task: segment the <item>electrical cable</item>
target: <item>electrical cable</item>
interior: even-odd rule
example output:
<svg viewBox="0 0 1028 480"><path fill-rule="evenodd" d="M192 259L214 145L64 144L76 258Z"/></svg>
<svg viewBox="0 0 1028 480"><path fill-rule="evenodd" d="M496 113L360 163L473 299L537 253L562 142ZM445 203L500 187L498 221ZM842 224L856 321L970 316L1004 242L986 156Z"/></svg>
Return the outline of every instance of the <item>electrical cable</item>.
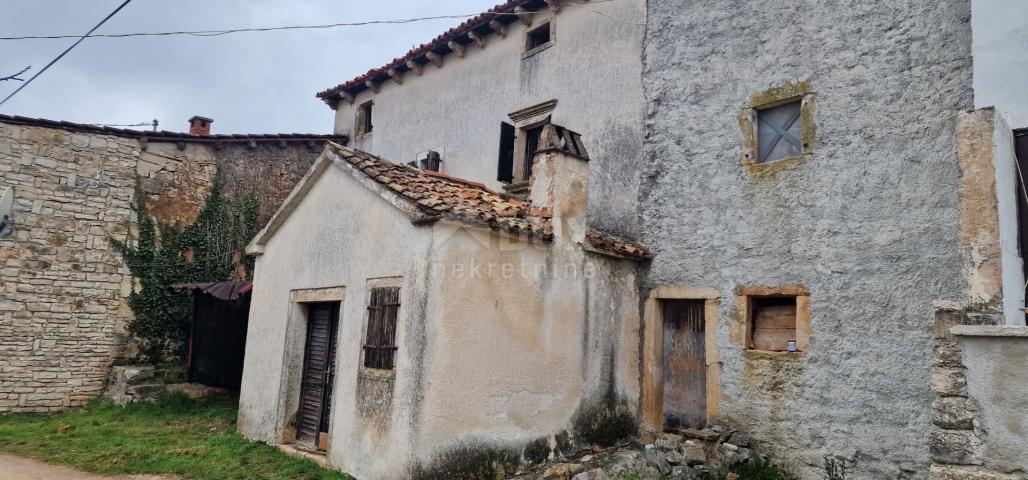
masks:
<svg viewBox="0 0 1028 480"><path fill-rule="evenodd" d="M387 20L375 20L355 22L345 22L329 24L244 28L213 30L183 31L144 32L117 34L101 34L93 35L87 34L87 38L118 38L171 36L186 35L202 37L211 37L244 32L262 32L292 30L323 29L390 24L404 24L435 20L458 19L466 19L483 15L504 16L513 16L551 13L556 10L552 8L526 12L484 12L469 14L445 15ZM39 35L34 36L0 37L0 41L21 40L54 39L77 38L79 35ZM581 7L595 13L623 22L629 22L586 7L581 3L562 4L562 7ZM591 0L592 4L613 2L618 0Z"/></svg>
<svg viewBox="0 0 1028 480"><path fill-rule="evenodd" d="M100 27L114 16L133 0L126 0L90 30L77 41L69 47L28 80L24 82L13 92L0 102L0 107L30 84L37 78L66 55L88 37Z"/></svg>

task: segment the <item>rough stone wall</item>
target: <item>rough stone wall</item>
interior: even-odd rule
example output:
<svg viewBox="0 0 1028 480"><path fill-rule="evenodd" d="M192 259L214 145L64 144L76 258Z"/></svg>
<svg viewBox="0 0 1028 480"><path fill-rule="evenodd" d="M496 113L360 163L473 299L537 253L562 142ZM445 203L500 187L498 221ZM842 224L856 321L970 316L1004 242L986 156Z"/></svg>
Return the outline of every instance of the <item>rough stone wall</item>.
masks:
<svg viewBox="0 0 1028 480"><path fill-rule="evenodd" d="M979 306L969 311L956 302L937 302L934 331L935 347L932 359L931 386L934 397L930 411L933 428L930 433L929 442L932 463L930 471L930 480L1015 480L1028 478L1028 471L1011 472L1019 468L987 454L989 436L983 417L988 413L969 390L969 374L982 375L986 372L971 372L966 364L965 354L951 328L963 325L1000 325L1004 323L1002 310L996 305ZM1023 390L1024 386L1012 382L999 387L1007 391L1004 396ZM1012 422L1001 427L1015 433L1023 427ZM1013 381L1017 376L1009 375L992 381ZM1010 456L1013 452L1001 451L997 457ZM1018 370L1024 365L1020 362L1015 362ZM991 362L996 359L982 359Z"/></svg>
<svg viewBox="0 0 1028 480"><path fill-rule="evenodd" d="M120 353L130 312L123 300L131 284L118 254L110 247L108 236L123 240L131 222L135 160L139 150L136 140L0 123L0 186L15 186L16 236L0 239L0 411L53 411L84 404L101 394L111 362Z"/></svg>
<svg viewBox="0 0 1028 480"><path fill-rule="evenodd" d="M140 186L146 194L148 210L162 223L188 225L196 219L214 182L219 181L226 197L234 199L252 195L256 197L260 205L259 225L265 224L275 212L298 181L309 169L324 146L324 142L292 141L287 142L269 141L253 142L190 143L181 148L175 143L150 142L140 157L138 173L141 180Z"/></svg>
<svg viewBox="0 0 1028 480"><path fill-rule="evenodd" d="M964 288L957 245L957 165L954 142L955 112L972 107L969 2L876 2L712 0L693 2L650 1L644 81L649 106L647 156L640 201L644 240L657 254L644 281L645 290L666 285L718 288L722 295L718 341L722 363L721 420L752 434L756 447L796 466L804 478L820 478L823 455L846 456L854 467L853 479L926 478L928 466L932 299L958 298ZM817 133L809 161L765 175L749 175L740 164L742 149L737 117L747 98L777 85L808 81L818 101L813 115ZM810 349L801 355L751 355L729 340L727 325L736 312L733 291L738 286L804 284L810 291L812 325Z"/></svg>

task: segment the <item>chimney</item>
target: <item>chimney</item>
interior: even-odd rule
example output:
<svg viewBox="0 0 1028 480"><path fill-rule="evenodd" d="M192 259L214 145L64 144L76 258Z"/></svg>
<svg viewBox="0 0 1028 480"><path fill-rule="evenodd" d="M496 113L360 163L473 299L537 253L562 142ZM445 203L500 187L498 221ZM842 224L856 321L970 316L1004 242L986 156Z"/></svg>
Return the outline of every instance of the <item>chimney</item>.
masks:
<svg viewBox="0 0 1028 480"><path fill-rule="evenodd" d="M558 126L550 124L545 126L539 140L539 147L534 156L529 198L532 207L545 210L553 217L551 221L555 238L581 242L585 240L587 205L588 163L589 159L579 134Z"/></svg>
<svg viewBox="0 0 1028 480"><path fill-rule="evenodd" d="M200 116L194 116L188 120L190 125L189 134L193 135L206 136L210 136L211 125L214 120L212 119Z"/></svg>

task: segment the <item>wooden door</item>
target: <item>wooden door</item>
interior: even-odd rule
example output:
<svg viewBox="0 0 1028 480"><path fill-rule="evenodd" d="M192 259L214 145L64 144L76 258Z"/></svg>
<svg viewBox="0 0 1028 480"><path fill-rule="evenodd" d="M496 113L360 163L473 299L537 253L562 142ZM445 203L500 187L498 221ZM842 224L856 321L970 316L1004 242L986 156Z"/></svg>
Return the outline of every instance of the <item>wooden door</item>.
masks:
<svg viewBox="0 0 1028 480"><path fill-rule="evenodd" d="M313 446L319 446L319 437L328 433L332 388L334 380L334 362L336 350L336 336L338 325L339 303L308 304L308 324L297 431L297 442Z"/></svg>
<svg viewBox="0 0 1028 480"><path fill-rule="evenodd" d="M663 405L665 428L669 430L684 428L704 428L707 424L705 337L705 300L673 300L663 302L663 372L664 386Z"/></svg>

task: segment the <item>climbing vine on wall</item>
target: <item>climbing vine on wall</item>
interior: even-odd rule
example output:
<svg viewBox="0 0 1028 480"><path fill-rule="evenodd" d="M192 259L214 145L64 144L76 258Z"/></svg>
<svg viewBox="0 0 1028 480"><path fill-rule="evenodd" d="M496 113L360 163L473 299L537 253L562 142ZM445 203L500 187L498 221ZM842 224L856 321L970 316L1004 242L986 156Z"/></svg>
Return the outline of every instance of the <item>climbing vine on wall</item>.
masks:
<svg viewBox="0 0 1028 480"><path fill-rule="evenodd" d="M245 256L242 251L256 233L259 204L254 197L246 197L233 201L224 197L220 184L215 184L206 200L205 206L194 223L184 228L172 225L163 225L147 212L145 202L140 194L137 198L138 234L137 239L124 242L113 241L114 246L122 255L137 284L127 299L135 317L131 325L132 332L142 340L141 351L148 361L158 363L170 355L180 355L188 337L191 311L190 293L174 290L171 285L184 283L244 280L252 274L253 259Z"/></svg>

